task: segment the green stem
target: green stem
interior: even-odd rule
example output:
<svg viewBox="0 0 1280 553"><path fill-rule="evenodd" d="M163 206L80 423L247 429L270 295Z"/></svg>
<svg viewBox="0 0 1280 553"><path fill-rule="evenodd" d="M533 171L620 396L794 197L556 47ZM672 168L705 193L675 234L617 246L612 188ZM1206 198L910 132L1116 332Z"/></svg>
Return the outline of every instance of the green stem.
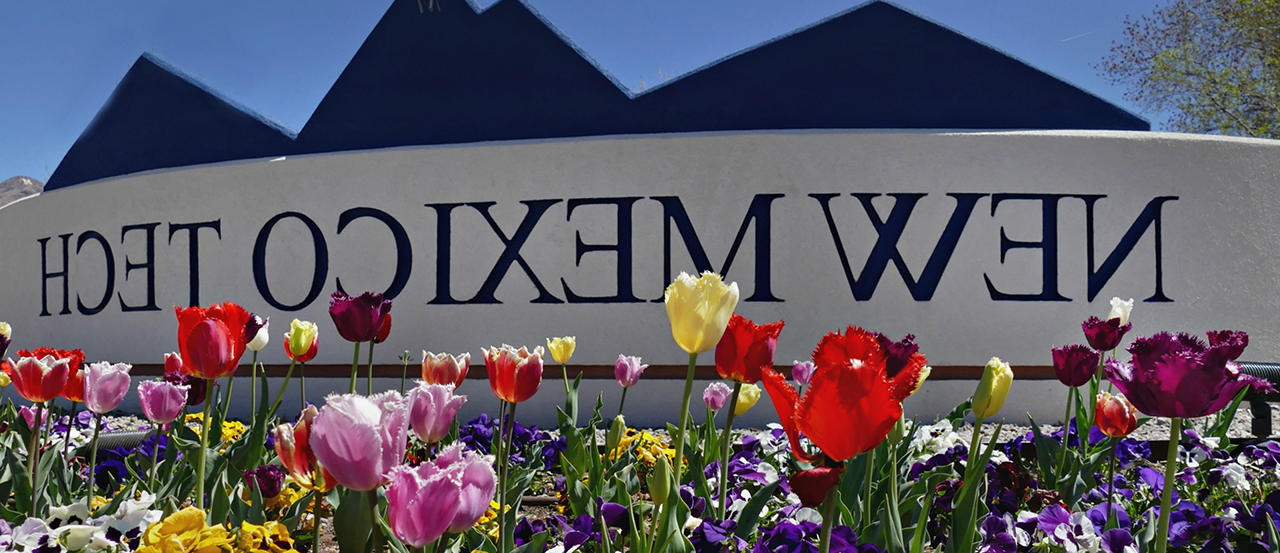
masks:
<svg viewBox="0 0 1280 553"><path fill-rule="evenodd" d="M1057 473L1053 477L1058 480L1065 472L1067 464L1069 445L1068 435L1071 409L1074 392L1074 388L1068 388L1068 393L1066 410L1064 414L1063 429L1062 456Z"/></svg>
<svg viewBox="0 0 1280 553"><path fill-rule="evenodd" d="M358 366L358 358L360 347L360 342L354 342L354 349L351 373L349 387L349 394L355 394Z"/></svg>
<svg viewBox="0 0 1280 553"><path fill-rule="evenodd" d="M683 465L683 454L686 437L686 431L689 421L689 401L691 396L697 353L690 353L686 378L680 409L680 420L678 431L674 437L674 488L673 492L678 499L679 495L679 487L682 479Z"/></svg>
<svg viewBox="0 0 1280 553"><path fill-rule="evenodd" d="M628 388L629 387L624 387L623 391L621 395L620 403L618 411L618 415L621 416L623 412L623 407L625 404L625 400Z"/></svg>
<svg viewBox="0 0 1280 553"><path fill-rule="evenodd" d="M502 452L502 459L500 483L500 492L502 499L499 506L499 537L500 543L498 549L499 553L505 553L508 542L507 538L512 529L506 524L508 493L507 486L510 451L513 446L515 414L518 403L509 403L506 416L508 420L503 429L506 433L503 438L504 446Z"/></svg>
<svg viewBox="0 0 1280 553"><path fill-rule="evenodd" d="M74 426L74 422L78 404L78 402L71 401L72 407L69 416L67 429L64 441L63 456L64 459L69 459L69 445L71 441L71 433Z"/></svg>
<svg viewBox="0 0 1280 553"><path fill-rule="evenodd" d="M823 503L822 524L820 538L819 553L829 553L830 549L830 538L832 530L835 525L835 508L837 500L837 486L832 486L827 492Z"/></svg>
<svg viewBox="0 0 1280 553"><path fill-rule="evenodd" d="M376 343L375 341L370 341L370 345L367 360L366 394L368 396L372 396L373 365L373 354Z"/></svg>
<svg viewBox="0 0 1280 553"><path fill-rule="evenodd" d="M736 411L736 406L742 386L742 382L735 382L734 389L729 402L729 408L725 425L721 434L722 449L719 485L719 520L725 520L727 508L726 491L726 481L728 477L728 467L732 441L730 432Z"/></svg>
<svg viewBox="0 0 1280 553"><path fill-rule="evenodd" d="M281 402L285 391L290 380L294 368L296 364L296 360L291 360L290 367L286 375L285 380L277 394L276 398L267 414L267 419L270 419L276 412Z"/></svg>
<svg viewBox="0 0 1280 553"><path fill-rule="evenodd" d="M158 449L159 439L161 435L161 429L163 425L156 427L155 438L151 453L151 463L148 486L148 490L155 494L155 478L157 469Z"/></svg>
<svg viewBox="0 0 1280 553"><path fill-rule="evenodd" d="M964 485L970 485L969 482L973 477L975 473L975 462L981 458L979 451L980 443L980 433L984 419L979 416L975 421L968 454L969 459L966 465Z"/></svg>
<svg viewBox="0 0 1280 553"><path fill-rule="evenodd" d="M573 409L574 412L570 413L570 385L567 376L567 366L565 363L561 363L562 371L562 375L565 391L565 414L569 419L569 423L576 427L576 409Z"/></svg>
<svg viewBox="0 0 1280 553"><path fill-rule="evenodd" d="M1177 468L1177 460L1178 446L1180 439L1182 419L1174 416L1171 420L1171 425L1166 464L1164 487L1161 495L1160 514L1156 530L1156 553L1165 553L1167 549L1172 496Z"/></svg>
<svg viewBox="0 0 1280 553"><path fill-rule="evenodd" d="M251 420L256 421L256 410L259 401L257 393L257 386L258 370L257 361L258 351L254 351L252 356L251 369Z"/></svg>
<svg viewBox="0 0 1280 553"><path fill-rule="evenodd" d="M435 553L444 553L446 549L451 536L447 533L441 535L441 536L437 541L437 545L435 549Z"/></svg>
<svg viewBox="0 0 1280 553"><path fill-rule="evenodd" d="M197 468L194 490L195 495L194 502L201 509L205 509L204 487L205 483L205 474L208 438L210 423L210 409L214 398L211 393L206 399L201 420L201 447L198 453ZM215 382L211 380L206 385L211 388Z"/></svg>
<svg viewBox="0 0 1280 553"><path fill-rule="evenodd" d="M407 377L407 367L409 359L409 353L407 349L402 360L402 378L400 390L402 394L404 394Z"/></svg>
<svg viewBox="0 0 1280 553"><path fill-rule="evenodd" d="M1104 530L1111 528L1116 516L1114 498L1114 487L1116 459L1116 444L1118 440L1114 438L1110 438L1111 446L1109 478L1108 505L1108 515Z"/></svg>
<svg viewBox="0 0 1280 553"><path fill-rule="evenodd" d="M95 472L96 468L97 444L99 433L101 426L101 414L95 414L95 423L93 435L91 439L90 454L90 461L88 477L88 490L86 494L86 506L92 513L92 498L94 497L96 490Z"/></svg>
<svg viewBox="0 0 1280 553"><path fill-rule="evenodd" d="M384 546L384 538L381 527L380 520L378 492L376 488L366 493L368 493L372 525L371 533L372 553L382 553Z"/></svg>
<svg viewBox="0 0 1280 553"><path fill-rule="evenodd" d="M317 489L312 491L314 496L312 505L313 525L312 544L311 553L318 553L321 529L320 504L322 492Z"/></svg>
<svg viewBox="0 0 1280 553"><path fill-rule="evenodd" d="M861 529L860 534L865 536L870 528L873 512L871 508L873 482L877 476L875 473L875 456L876 450L872 449L867 454L866 473L864 477L864 487L862 497Z"/></svg>
<svg viewBox="0 0 1280 553"><path fill-rule="evenodd" d="M899 504L900 506L899 493L898 466L898 442L894 441L889 444L889 467L890 473L888 493L891 504L890 516L900 519ZM897 539L888 541L888 548L896 548L896 543L900 540ZM899 533L899 539L901 535L901 523L899 522L896 528ZM891 553L900 553L896 550L892 550Z"/></svg>
<svg viewBox="0 0 1280 553"><path fill-rule="evenodd" d="M300 410L305 410L306 406L306 391L305 384L306 380L305 367L305 363L302 363L299 370L300 372Z"/></svg>
<svg viewBox="0 0 1280 553"><path fill-rule="evenodd" d="M37 485L38 481L36 468L38 464L38 459L40 455L40 425L43 408L43 403L35 403L34 425L31 429L31 437L28 452L28 462L29 482L32 490L31 501L29 512L29 517L36 517L36 512L38 487Z"/></svg>

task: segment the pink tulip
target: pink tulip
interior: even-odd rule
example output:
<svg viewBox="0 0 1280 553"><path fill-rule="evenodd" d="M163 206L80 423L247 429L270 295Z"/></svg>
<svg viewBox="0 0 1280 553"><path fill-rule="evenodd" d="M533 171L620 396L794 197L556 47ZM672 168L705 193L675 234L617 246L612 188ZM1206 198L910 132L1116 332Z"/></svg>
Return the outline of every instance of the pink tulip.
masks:
<svg viewBox="0 0 1280 553"><path fill-rule="evenodd" d="M791 374L792 378L798 385L803 386L808 385L816 370L815 364L810 361L794 361Z"/></svg>
<svg viewBox="0 0 1280 553"><path fill-rule="evenodd" d="M317 459L337 483L355 491L373 491L389 478L392 469L402 461L406 450L409 416L408 401L395 390L367 397L354 394L332 395L326 398L326 405L316 417L311 428L310 445Z"/></svg>
<svg viewBox="0 0 1280 553"><path fill-rule="evenodd" d="M428 444L439 442L447 436L458 411L467 400L467 396L457 396L453 394L454 387L450 385L429 384L420 381L418 387L411 391L408 398L410 412L409 416L410 426L421 441Z"/></svg>
<svg viewBox="0 0 1280 553"><path fill-rule="evenodd" d="M388 522L392 531L402 542L415 548L424 547L440 538L448 529L450 522L456 514L462 491L458 477L450 471L442 470L432 463L423 463L417 467L397 466L391 472L391 482L387 490L388 510Z"/></svg>
<svg viewBox="0 0 1280 553"><path fill-rule="evenodd" d="M714 411L718 411L724 407L733 391L723 382L717 381L711 383L704 391L703 396L704 402L708 408Z"/></svg>
<svg viewBox="0 0 1280 553"><path fill-rule="evenodd" d="M493 457L479 454L465 449L460 441L442 450L434 461L438 467L453 471L459 475L462 491L459 500L457 512L449 526L449 533L460 533L474 526L489 508L497 489L497 476L493 469Z"/></svg>
<svg viewBox="0 0 1280 553"><path fill-rule="evenodd" d="M48 420L49 410L41 410L41 421L37 424L34 418L35 418L36 410L28 406L23 406L19 408L19 412L28 429L33 429L41 426Z"/></svg>
<svg viewBox="0 0 1280 553"><path fill-rule="evenodd" d="M122 363L116 364L107 362L90 363L85 369L84 384L84 402L87 408L96 413L104 414L117 408L127 393L131 384L130 372L132 365Z"/></svg>
<svg viewBox="0 0 1280 553"><path fill-rule="evenodd" d="M640 357L619 355L618 359L615 363L615 379L622 387L627 388L634 386L638 381L641 375L648 365L642 364Z"/></svg>
<svg viewBox="0 0 1280 553"><path fill-rule="evenodd" d="M393 531L402 541L415 547L421 547L436 540L445 533L460 533L474 526L489 508L497 488L497 477L492 468L493 458L465 450L462 443L456 443L441 451L435 460L421 464L417 467L401 466L394 469L387 492L388 504L388 520Z"/></svg>
<svg viewBox="0 0 1280 553"><path fill-rule="evenodd" d="M181 414L186 402L189 386L174 384L162 381L143 381L138 387L138 393L143 411L147 419L156 424L167 424L176 420Z"/></svg>

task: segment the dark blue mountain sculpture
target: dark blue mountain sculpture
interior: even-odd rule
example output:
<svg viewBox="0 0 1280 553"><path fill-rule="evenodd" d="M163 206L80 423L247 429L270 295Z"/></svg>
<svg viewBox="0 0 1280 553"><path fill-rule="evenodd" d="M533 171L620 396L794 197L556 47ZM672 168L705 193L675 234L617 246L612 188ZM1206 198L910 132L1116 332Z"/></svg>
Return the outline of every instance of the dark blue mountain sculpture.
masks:
<svg viewBox="0 0 1280 553"><path fill-rule="evenodd" d="M298 135L237 106L150 55L141 56L50 178L46 190L146 170L283 155L469 142L677 132L795 129L1083 129L1150 130L1147 121L1005 54L883 1L868 3L708 65L686 75L637 94L619 84L523 0L503 0L483 11L464 0L436 0L443 9L421 13L417 0L395 0Z"/></svg>

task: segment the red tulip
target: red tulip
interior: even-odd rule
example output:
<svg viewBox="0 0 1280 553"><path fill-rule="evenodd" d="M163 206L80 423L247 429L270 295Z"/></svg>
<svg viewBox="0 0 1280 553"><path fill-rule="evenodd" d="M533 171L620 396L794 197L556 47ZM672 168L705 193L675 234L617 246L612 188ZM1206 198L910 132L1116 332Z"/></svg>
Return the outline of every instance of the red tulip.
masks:
<svg viewBox="0 0 1280 553"><path fill-rule="evenodd" d="M300 415L298 420L294 425L282 424L273 429L275 451L282 464L298 485L306 489L326 492L337 483L326 469L320 466L310 445L311 426L318 413L314 405L309 405ZM315 473L318 466L321 472Z"/></svg>
<svg viewBox="0 0 1280 553"><path fill-rule="evenodd" d="M532 397L537 391L541 383L543 368L542 358L544 351L540 345L532 353L523 347L518 350L504 344L501 348L495 347L483 350L490 387L498 398L509 403L520 403Z"/></svg>
<svg viewBox="0 0 1280 553"><path fill-rule="evenodd" d="M901 342L890 342L882 334L866 332L860 328L849 326L844 336L833 332L822 338L812 354L812 358L816 366L814 374L823 372L825 368L840 368L852 359L865 359L871 353L865 348L866 336L870 336L879 346L875 364L884 367L881 371L889 381L893 395L905 398L914 394L927 378L931 371L924 356L918 352L913 335L907 335Z"/></svg>
<svg viewBox="0 0 1280 553"><path fill-rule="evenodd" d="M246 348L245 329L250 317L249 313L235 303L228 302L207 307L174 308L178 321L178 344L185 374L205 379L217 379L231 375L235 371Z"/></svg>
<svg viewBox="0 0 1280 553"><path fill-rule="evenodd" d="M715 350L715 362L717 371L722 378L737 382L754 384L760 380L762 368L772 367L774 353L778 337L784 325L783 320L762 325L758 325L734 313L731 317L724 333Z"/></svg>
<svg viewBox="0 0 1280 553"><path fill-rule="evenodd" d="M50 355L56 359L65 359L69 361L68 369L69 373L66 385L60 393L61 397L73 402L83 402L84 391L84 375L83 368L84 354L80 349L62 350L44 347L40 347L33 351L23 350L18 351L19 357L28 357L43 358Z"/></svg>
<svg viewBox="0 0 1280 553"><path fill-rule="evenodd" d="M1096 425L1103 434L1113 438L1123 438L1133 432L1137 426L1136 408L1121 394L1114 396L1103 390L1098 396L1095 409L1096 415Z"/></svg>
<svg viewBox="0 0 1280 553"><path fill-rule="evenodd" d="M788 480L789 487L799 496L803 505L807 507L816 507L822 504L829 489L837 484L844 470L843 466L833 468L829 467L818 467L794 473Z"/></svg>
<svg viewBox="0 0 1280 553"><path fill-rule="evenodd" d="M65 387L69 374L69 359L58 359L52 356L46 356L42 358L28 357L21 357L11 370L10 377L15 388L22 397L34 403L43 403L56 398Z"/></svg>
<svg viewBox="0 0 1280 553"><path fill-rule="evenodd" d="M803 462L816 464L826 456L837 463L871 450L884 441L889 431L902 415L901 402L918 388L924 369L925 358L918 353L913 355L902 370L891 380L885 373L886 355L873 335L860 328L850 327L845 336L832 332L822 339L812 355L817 368L802 398L787 381L786 377L770 368L763 369L763 382L789 438L794 455ZM822 451L812 455L801 447L801 432Z"/></svg>
<svg viewBox="0 0 1280 553"><path fill-rule="evenodd" d="M383 315L380 323L380 327L375 337L372 341L376 344L385 342L388 337L391 330L392 320L390 313L386 311Z"/></svg>

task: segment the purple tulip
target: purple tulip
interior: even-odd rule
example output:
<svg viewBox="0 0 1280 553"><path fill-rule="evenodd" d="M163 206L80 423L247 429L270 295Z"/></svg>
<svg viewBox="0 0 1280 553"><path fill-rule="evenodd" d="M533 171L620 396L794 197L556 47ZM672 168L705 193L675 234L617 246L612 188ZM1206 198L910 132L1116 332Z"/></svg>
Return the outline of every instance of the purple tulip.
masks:
<svg viewBox="0 0 1280 553"><path fill-rule="evenodd" d="M1081 386L1089 382L1100 366L1101 356L1100 352L1083 345L1072 345L1052 349L1053 364L1057 378L1065 385L1073 388Z"/></svg>
<svg viewBox="0 0 1280 553"><path fill-rule="evenodd" d="M169 383L188 387L186 401L188 406L202 405L206 399L208 380L192 377L183 373L183 361L178 353L165 353L164 359L165 370L163 380Z"/></svg>
<svg viewBox="0 0 1280 553"><path fill-rule="evenodd" d="M113 410L119 405L129 390L131 383L130 373L131 365L122 363L114 364L107 362L99 362L86 365L84 379L84 403L89 410L99 414L104 414Z"/></svg>
<svg viewBox="0 0 1280 553"><path fill-rule="evenodd" d="M704 401L707 407L714 411L718 411L724 407L731 394L731 390L725 383L717 381L710 384L705 390L703 394Z"/></svg>
<svg viewBox="0 0 1280 553"><path fill-rule="evenodd" d="M309 442L313 452L319 462L339 484L356 491L368 491L376 489L389 477L392 469L403 460L407 444L408 422L408 401L397 392L390 391L368 397L353 394L331 395L313 422Z"/></svg>
<svg viewBox="0 0 1280 553"><path fill-rule="evenodd" d="M420 440L428 444L439 442L447 436L458 411L467 400L467 396L454 396L452 385L429 384L419 381L418 387L411 391L408 397L410 426Z"/></svg>
<svg viewBox="0 0 1280 553"><path fill-rule="evenodd" d="M1234 359L1241 355L1249 340L1244 332L1221 331L1209 334L1208 345L1193 336L1183 333L1173 335L1163 331L1149 338L1138 338L1128 347L1134 362L1124 363L1111 359L1106 363L1107 377L1129 400L1138 410L1150 416L1188 418L1201 417L1216 413L1232 402L1240 391L1250 386L1261 392L1275 392L1270 384L1260 379L1242 374Z"/></svg>
<svg viewBox="0 0 1280 553"><path fill-rule="evenodd" d="M816 367L814 363L810 361L794 361L791 374L792 379L800 386L807 386L816 371Z"/></svg>
<svg viewBox="0 0 1280 553"><path fill-rule="evenodd" d="M640 357L619 355L618 359L615 363L615 377L617 381L622 387L627 388L634 386L637 383L643 372L649 366L641 363Z"/></svg>
<svg viewBox="0 0 1280 553"><path fill-rule="evenodd" d="M391 300L384 300L382 294L367 292L355 297L349 296L341 291L335 291L331 298L329 312L341 337L347 341L356 343L372 341L378 334L384 318L392 308Z"/></svg>
<svg viewBox="0 0 1280 553"><path fill-rule="evenodd" d="M1081 324L1089 345L1097 351L1108 351L1116 349L1123 339L1124 335L1133 327L1131 323L1120 324L1121 318L1111 318L1104 321L1095 316L1091 316Z"/></svg>
<svg viewBox="0 0 1280 553"><path fill-rule="evenodd" d="M254 469L242 471L247 487L251 489L256 487L264 499L271 499L280 494L284 487L286 472L281 466L269 464L260 466Z"/></svg>
<svg viewBox="0 0 1280 553"><path fill-rule="evenodd" d="M142 409L147 419L155 424L167 424L177 420L186 404L189 386L175 384L163 381L144 381L138 385L138 392Z"/></svg>
<svg viewBox="0 0 1280 553"><path fill-rule="evenodd" d="M886 362L885 371L887 376L891 378L895 377L899 371L907 365L913 355L917 353L919 349L918 345L914 343L914 334L907 334L901 341L891 342L888 337L880 333L872 333L886 356Z"/></svg>

